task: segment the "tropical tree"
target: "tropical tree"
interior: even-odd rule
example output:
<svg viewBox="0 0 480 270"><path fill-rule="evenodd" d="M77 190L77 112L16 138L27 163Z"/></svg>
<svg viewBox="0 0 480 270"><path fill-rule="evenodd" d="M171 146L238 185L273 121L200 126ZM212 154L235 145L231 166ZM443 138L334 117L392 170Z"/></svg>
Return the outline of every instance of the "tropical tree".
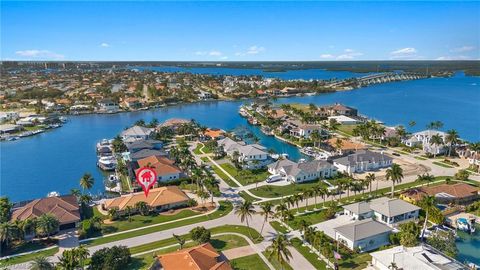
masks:
<svg viewBox="0 0 480 270"><path fill-rule="evenodd" d="M74 249L65 249L59 259L59 261L57 265L60 269L65 270L74 270L80 267L80 263L76 253Z"/></svg>
<svg viewBox="0 0 480 270"><path fill-rule="evenodd" d="M144 201L140 201L135 204L135 207L139 212L142 216L147 216L150 212L150 206Z"/></svg>
<svg viewBox="0 0 480 270"><path fill-rule="evenodd" d="M183 249L183 247L186 241L181 237L179 235L173 234L173 236L180 246L180 249Z"/></svg>
<svg viewBox="0 0 480 270"><path fill-rule="evenodd" d="M303 194L303 195L305 202L306 211L308 211L308 199L312 197L313 195L314 197L314 191L309 189L309 190L304 191Z"/></svg>
<svg viewBox="0 0 480 270"><path fill-rule="evenodd" d="M36 256L30 264L30 270L51 270L55 269L54 265L50 262L48 258L44 256L38 256L37 258Z"/></svg>
<svg viewBox="0 0 480 270"><path fill-rule="evenodd" d="M8 222L4 222L0 224L0 241L5 247L9 247L9 246L11 242L12 241L17 238L18 234L18 228L12 223Z"/></svg>
<svg viewBox="0 0 480 270"><path fill-rule="evenodd" d="M434 157L435 158L437 154L438 150L438 146L443 145L444 143L443 138L438 134L436 134L431 137L430 142L431 145L435 146Z"/></svg>
<svg viewBox="0 0 480 270"><path fill-rule="evenodd" d="M131 216L134 210L135 209L131 206L126 206L125 209L126 210L124 210L128 217L128 221L131 222L132 220Z"/></svg>
<svg viewBox="0 0 480 270"><path fill-rule="evenodd" d="M290 259L292 256L288 248L291 244L289 240L287 239L285 235L281 234L278 234L275 239L273 239L272 243L266 250L268 259L275 258L281 265L281 269L283 270L286 263L290 261Z"/></svg>
<svg viewBox="0 0 480 270"><path fill-rule="evenodd" d="M301 219L298 223L299 231L304 234L307 230L311 224L311 223L305 220L306 219Z"/></svg>
<svg viewBox="0 0 480 270"><path fill-rule="evenodd" d="M436 206L436 201L434 196L424 196L421 201L419 201L418 205L424 210L426 214L422 232L421 237L422 241L424 238L424 232L427 226L429 215Z"/></svg>
<svg viewBox="0 0 480 270"><path fill-rule="evenodd" d="M11 210L13 206L8 197L0 197L0 222L8 222L10 219Z"/></svg>
<svg viewBox="0 0 480 270"><path fill-rule="evenodd" d="M304 196L302 194L298 193L297 193L292 196L297 209L297 212L299 212L299 204L302 200L303 202Z"/></svg>
<svg viewBox="0 0 480 270"><path fill-rule="evenodd" d="M260 234L262 234L264 227L265 223L267 222L270 217L274 215L273 209L273 205L269 202L264 203L266 204L261 204L260 206L261 212L260 210L260 215L264 217L264 220L262 225Z"/></svg>
<svg viewBox="0 0 480 270"><path fill-rule="evenodd" d="M376 178L374 173L368 173L365 178L365 182L368 184L369 188L370 196L372 192L372 184L375 180L375 178ZM377 182L377 191L378 189L378 180Z"/></svg>
<svg viewBox="0 0 480 270"><path fill-rule="evenodd" d="M59 223L58 219L54 216L50 214L44 214L37 218L36 227L36 231L38 235L47 236L47 239L48 238L54 233L58 231L59 227Z"/></svg>
<svg viewBox="0 0 480 270"><path fill-rule="evenodd" d="M74 188L70 190L70 194L74 196L78 199L80 196L81 195L81 191L79 189L75 188Z"/></svg>
<svg viewBox="0 0 480 270"><path fill-rule="evenodd" d="M448 156L451 156L452 147L458 143L459 141L459 135L457 131L453 129L446 131L446 133L445 142L447 143L449 147Z"/></svg>
<svg viewBox="0 0 480 270"><path fill-rule="evenodd" d="M78 247L73 249L76 257L82 269L84 269L85 263L85 262L88 258L90 254L88 249L83 245L81 245Z"/></svg>
<svg viewBox="0 0 480 270"><path fill-rule="evenodd" d="M257 213L254 209L253 203L249 200L245 200L238 205L235 210L235 214L240 217L241 223L245 222L248 228L248 231L251 239L253 239L252 235L251 235L249 223L249 219L251 219L253 214Z"/></svg>
<svg viewBox="0 0 480 270"><path fill-rule="evenodd" d="M90 173L86 173L81 177L80 181L80 185L84 190L86 189L88 190L92 188L94 184L94 179Z"/></svg>
<svg viewBox="0 0 480 270"><path fill-rule="evenodd" d="M190 232L190 234L192 238L192 240L200 244L209 242L211 237L211 234L209 230L203 227L194 227Z"/></svg>
<svg viewBox="0 0 480 270"><path fill-rule="evenodd" d="M204 184L210 194L211 198L211 203L213 206L214 202L214 192L219 190L219 181L213 177L209 177L204 180Z"/></svg>
<svg viewBox="0 0 480 270"><path fill-rule="evenodd" d="M403 170L399 164L393 163L391 167L390 168L386 170L386 178L387 182L389 179L392 183L391 190L391 198L393 198L394 194L395 183L401 183L403 178Z"/></svg>
<svg viewBox="0 0 480 270"><path fill-rule="evenodd" d="M118 209L116 208L112 208L108 209L108 214L109 216L111 221L113 221L117 219L118 217Z"/></svg>

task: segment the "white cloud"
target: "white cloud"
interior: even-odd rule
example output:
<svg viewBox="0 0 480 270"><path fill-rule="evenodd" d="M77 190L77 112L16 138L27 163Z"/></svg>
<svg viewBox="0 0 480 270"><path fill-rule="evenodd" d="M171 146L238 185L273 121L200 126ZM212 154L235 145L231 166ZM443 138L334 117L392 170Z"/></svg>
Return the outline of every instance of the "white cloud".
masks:
<svg viewBox="0 0 480 270"><path fill-rule="evenodd" d="M217 51L210 51L209 54L211 56L220 56L223 54L221 52Z"/></svg>
<svg viewBox="0 0 480 270"><path fill-rule="evenodd" d="M105 48L110 47L110 44L103 42L105 43L101 43L100 46L101 47Z"/></svg>
<svg viewBox="0 0 480 270"><path fill-rule="evenodd" d="M30 50L20 50L15 52L16 55L27 58L43 59L56 60L60 60L65 58L64 55L60 54L47 50L42 50L32 49Z"/></svg>
<svg viewBox="0 0 480 270"><path fill-rule="evenodd" d="M455 48L450 51L452 52L467 52L475 50L477 48L474 46L463 46L461 47Z"/></svg>
<svg viewBox="0 0 480 270"><path fill-rule="evenodd" d="M399 49L391 52L390 54L393 55L409 55L416 54L417 52L417 50L415 48L411 47L407 47L405 48Z"/></svg>
<svg viewBox="0 0 480 270"><path fill-rule="evenodd" d="M322 54L321 53L320 58L325 59L331 59L335 58L335 56L331 54Z"/></svg>
<svg viewBox="0 0 480 270"><path fill-rule="evenodd" d="M253 45L254 46L250 46L245 52L236 52L235 55L238 56L251 55L255 55L264 52L266 50L265 48L261 46Z"/></svg>
<svg viewBox="0 0 480 270"><path fill-rule="evenodd" d="M227 56L223 56L219 58L222 60L226 60L229 58Z"/></svg>
<svg viewBox="0 0 480 270"><path fill-rule="evenodd" d="M455 56L442 56L435 59L437 60L473 60L473 58L468 56L462 55L459 55Z"/></svg>

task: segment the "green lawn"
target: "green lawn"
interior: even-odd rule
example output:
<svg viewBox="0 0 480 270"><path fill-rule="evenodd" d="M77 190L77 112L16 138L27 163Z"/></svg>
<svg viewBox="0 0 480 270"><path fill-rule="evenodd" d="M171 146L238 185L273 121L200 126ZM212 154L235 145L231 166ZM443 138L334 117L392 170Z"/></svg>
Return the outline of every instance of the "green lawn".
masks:
<svg viewBox="0 0 480 270"><path fill-rule="evenodd" d="M49 257L47 256L52 256L59 251L59 250L60 249L57 247L47 250L43 251L41 251L25 255L15 257L10 259L2 260L0 262L0 267L4 267L10 265L17 264L25 262L32 260L37 257L42 256Z"/></svg>
<svg viewBox="0 0 480 270"><path fill-rule="evenodd" d="M341 125L336 128L340 131L349 135L353 135L353 129L358 125Z"/></svg>
<svg viewBox="0 0 480 270"><path fill-rule="evenodd" d="M260 256L256 254L252 254L254 255L251 255L235 259L234 259L230 261L231 265L234 270L253 270L251 269L260 270L269 270L268 266L265 263L260 257Z"/></svg>
<svg viewBox="0 0 480 270"><path fill-rule="evenodd" d="M235 168L235 166L229 163L225 163L220 165L221 167L231 175L238 181L243 185L247 185L266 180L266 178L270 175L267 170L257 171L259 172L248 170L243 170Z"/></svg>
<svg viewBox="0 0 480 270"><path fill-rule="evenodd" d="M454 168L454 166L448 165L447 164L435 161L431 163L433 163L434 164L441 167L448 168Z"/></svg>
<svg viewBox="0 0 480 270"><path fill-rule="evenodd" d="M251 196L244 191L240 191L239 194L242 198L246 200L251 200L249 201L254 202L260 200L256 198Z"/></svg>
<svg viewBox="0 0 480 270"><path fill-rule="evenodd" d="M249 190L249 191L258 196L267 198L271 198L291 195L300 192L302 192L315 186L320 183L317 181L313 181L311 182L287 185L285 186L266 185L264 186L258 187L258 189L253 188Z"/></svg>
<svg viewBox="0 0 480 270"><path fill-rule="evenodd" d="M53 239L49 239L51 240L47 240L37 241L39 240L31 241L16 241L10 244L10 248L1 250L1 256L6 256L16 254L33 251L43 249L57 244L59 240Z"/></svg>
<svg viewBox="0 0 480 270"><path fill-rule="evenodd" d="M114 223L110 224L102 224L102 231L103 235L107 235L111 233L119 232L146 226L170 221L190 217L202 214L201 213L186 209L174 215L162 215L158 214L156 215L142 216L138 214L131 217L131 221L128 221L128 217L123 217L119 220L114 221Z"/></svg>
<svg viewBox="0 0 480 270"><path fill-rule="evenodd" d="M283 225L279 222L277 221L273 221L271 222L270 223L270 224L276 231L280 233L285 234L289 231L288 230L286 227L282 226Z"/></svg>
<svg viewBox="0 0 480 270"><path fill-rule="evenodd" d="M276 269L293 270L293 268L287 263L289 262L284 263L283 268L279 261L275 258L274 257L270 258L268 258L268 255L266 251L264 252L263 253L266 258L267 258L274 267Z"/></svg>
<svg viewBox="0 0 480 270"><path fill-rule="evenodd" d="M193 153L197 155L201 155L202 154L200 150L204 145L201 143L199 143L193 151Z"/></svg>
<svg viewBox="0 0 480 270"><path fill-rule="evenodd" d="M317 269L327 269L326 267L326 263L322 260L314 253L309 253L311 252L309 248L304 246L302 246L302 241L298 238L293 238L291 241L293 247L300 253Z"/></svg>
<svg viewBox="0 0 480 270"><path fill-rule="evenodd" d="M342 269L360 270L365 268L368 264L369 261L371 261L371 256L367 253L363 253L361 254L355 254L353 255L349 258L343 259L339 261L339 268Z"/></svg>
<svg viewBox="0 0 480 270"><path fill-rule="evenodd" d="M212 164L212 167L215 173L230 186L233 187L238 187L238 185L229 178L218 166Z"/></svg>
<svg viewBox="0 0 480 270"><path fill-rule="evenodd" d="M298 215L300 216L295 216L293 220L289 221L288 220L288 225L293 229L299 229L299 223L301 220L305 220L311 224L316 224L327 220L328 219L325 215L326 210L319 210L321 211L311 212L306 214Z"/></svg>
<svg viewBox="0 0 480 270"><path fill-rule="evenodd" d="M122 233L117 235L103 237L85 242L89 246L93 246L120 240L134 237L151 233L155 232L169 229L202 222L219 218L225 216L233 210L233 207L231 203L227 201L221 201L219 209L213 213L205 216L196 217L189 219L156 226L135 231Z"/></svg>
<svg viewBox="0 0 480 270"><path fill-rule="evenodd" d="M226 250L234 248L241 247L249 245L247 241L243 238L239 236L235 235L222 235L218 236L213 236L210 242L214 248L220 251Z"/></svg>

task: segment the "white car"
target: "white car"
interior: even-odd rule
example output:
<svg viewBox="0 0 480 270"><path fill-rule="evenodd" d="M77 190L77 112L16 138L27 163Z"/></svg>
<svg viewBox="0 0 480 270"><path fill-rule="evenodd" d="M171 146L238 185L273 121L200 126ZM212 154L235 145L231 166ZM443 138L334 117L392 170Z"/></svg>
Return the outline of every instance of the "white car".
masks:
<svg viewBox="0 0 480 270"><path fill-rule="evenodd" d="M278 174L274 174L276 175L272 175L267 178L266 181L268 183L276 182L282 180L282 176Z"/></svg>

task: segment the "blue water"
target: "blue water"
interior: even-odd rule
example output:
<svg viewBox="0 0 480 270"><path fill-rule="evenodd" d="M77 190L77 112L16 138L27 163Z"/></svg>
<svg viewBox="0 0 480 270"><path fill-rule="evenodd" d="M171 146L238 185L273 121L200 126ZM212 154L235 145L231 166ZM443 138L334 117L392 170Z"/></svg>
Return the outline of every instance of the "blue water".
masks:
<svg viewBox="0 0 480 270"><path fill-rule="evenodd" d="M475 265L480 265L480 226L476 225L476 231L473 235L458 230L458 235L459 237L456 242L457 247L459 251L457 258L460 262L471 262L477 264Z"/></svg>
<svg viewBox="0 0 480 270"><path fill-rule="evenodd" d="M255 76L259 75L268 78L277 78L286 80L299 79L309 80L312 79L341 79L366 76L373 73L358 73L347 71L329 71L322 69L289 70L282 72L271 72L260 69L249 69L231 68L213 67L209 68L197 67L188 68L169 66L163 66L159 67L131 67L140 70L150 70L164 72L186 72L196 74L225 75L230 75L239 76L243 75L248 76Z"/></svg>
<svg viewBox="0 0 480 270"><path fill-rule="evenodd" d="M79 178L86 172L91 172L96 180L92 193L99 193L103 191L101 172L96 168L95 143L103 138L110 138L140 119L150 120L154 117L161 121L174 117L194 118L203 125L230 130L240 125L247 125L247 121L238 115L238 108L244 101L219 101L182 105L155 110L111 115L90 115L69 117L70 121L61 128L17 141L0 143L0 194L9 196L13 201L25 200L44 196L51 191L66 193L72 188L77 188ZM327 104L338 102L357 107L362 114L379 119L390 125L401 124L407 125L410 120L418 122L413 131L424 129L426 124L435 120L441 120L445 125L444 129L456 128L463 138L474 141L480 141L480 77L467 77L459 74L453 78L439 78L378 85L352 91L339 92L314 96L297 97L278 99L278 103L293 102ZM301 155L296 148L271 137L263 135L257 127L249 126L252 132L260 139L260 143L280 153L288 153L292 159L298 159ZM251 72L236 69L232 69L237 72Z"/></svg>

